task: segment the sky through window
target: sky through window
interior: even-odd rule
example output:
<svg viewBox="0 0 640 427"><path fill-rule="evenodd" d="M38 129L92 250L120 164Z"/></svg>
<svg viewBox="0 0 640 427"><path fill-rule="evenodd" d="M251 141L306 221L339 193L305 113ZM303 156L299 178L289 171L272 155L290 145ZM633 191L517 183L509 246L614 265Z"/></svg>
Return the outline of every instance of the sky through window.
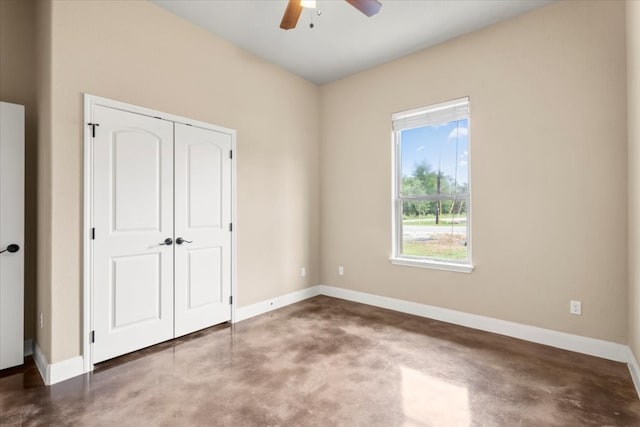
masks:
<svg viewBox="0 0 640 427"><path fill-rule="evenodd" d="M401 145L402 173L403 177L412 177L417 167L425 162L435 173L439 169L444 175L456 180L458 184L468 184L468 118L439 125L427 126L404 130L401 134Z"/></svg>

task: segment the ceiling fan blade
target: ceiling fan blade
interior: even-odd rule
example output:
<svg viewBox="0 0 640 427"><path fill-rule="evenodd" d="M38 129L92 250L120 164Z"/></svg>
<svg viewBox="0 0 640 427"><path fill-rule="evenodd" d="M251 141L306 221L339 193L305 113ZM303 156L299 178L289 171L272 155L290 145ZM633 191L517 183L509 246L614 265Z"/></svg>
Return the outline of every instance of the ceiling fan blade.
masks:
<svg viewBox="0 0 640 427"><path fill-rule="evenodd" d="M286 30L295 28L297 24L299 18L302 11L302 7L299 0L289 0L288 4L282 19L280 26L280 28Z"/></svg>
<svg viewBox="0 0 640 427"><path fill-rule="evenodd" d="M378 0L345 0L350 4L368 17L370 17L378 13L382 5Z"/></svg>

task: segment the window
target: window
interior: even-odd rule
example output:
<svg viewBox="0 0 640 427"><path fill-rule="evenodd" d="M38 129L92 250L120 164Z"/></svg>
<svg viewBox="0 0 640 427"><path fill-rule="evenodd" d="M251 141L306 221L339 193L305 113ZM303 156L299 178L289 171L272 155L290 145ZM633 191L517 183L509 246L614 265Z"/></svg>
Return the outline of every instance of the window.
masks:
<svg viewBox="0 0 640 427"><path fill-rule="evenodd" d="M464 98L399 113L392 115L394 154L394 246L391 263L468 272L472 271L470 235L469 112L469 98Z"/></svg>

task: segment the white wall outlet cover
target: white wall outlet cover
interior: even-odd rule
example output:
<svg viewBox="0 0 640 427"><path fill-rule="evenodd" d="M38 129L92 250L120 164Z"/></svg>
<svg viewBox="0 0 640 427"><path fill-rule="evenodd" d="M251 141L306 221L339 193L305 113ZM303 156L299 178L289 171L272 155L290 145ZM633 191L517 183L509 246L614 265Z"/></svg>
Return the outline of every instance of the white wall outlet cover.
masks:
<svg viewBox="0 0 640 427"><path fill-rule="evenodd" d="M570 303L570 312L571 314L580 315L581 313L581 301L573 300L571 300Z"/></svg>
<svg viewBox="0 0 640 427"><path fill-rule="evenodd" d="M344 275L344 270L343 266L339 266L338 270L338 274L340 275Z"/></svg>
<svg viewBox="0 0 640 427"><path fill-rule="evenodd" d="M301 269L300 275L301 273L301 277L305 277L306 275L306 269L307 268L303 267Z"/></svg>

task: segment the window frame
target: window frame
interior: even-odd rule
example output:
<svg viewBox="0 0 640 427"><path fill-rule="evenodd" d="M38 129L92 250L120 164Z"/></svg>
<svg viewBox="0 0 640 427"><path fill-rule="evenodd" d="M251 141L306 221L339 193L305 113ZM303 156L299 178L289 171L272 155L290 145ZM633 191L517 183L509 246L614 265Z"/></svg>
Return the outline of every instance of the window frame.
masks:
<svg viewBox="0 0 640 427"><path fill-rule="evenodd" d="M467 166L468 180L468 186L466 199L467 203L467 218L466 222L467 234L467 258L462 261L449 260L402 254L401 250L403 241L403 202L407 200L401 196L402 174L401 133L405 130L436 125L440 123L429 122L430 113L454 109L458 106L465 104L467 109L466 118L469 130L471 126L470 98L465 97L392 114L392 124L402 121L400 127L392 126L392 250L391 263L396 265L425 268L458 272L471 273L474 268L472 254L472 188L471 165L471 130L468 134L468 162ZM407 118L416 118L414 124L406 125ZM442 198L430 196L424 196L425 200L433 200Z"/></svg>

